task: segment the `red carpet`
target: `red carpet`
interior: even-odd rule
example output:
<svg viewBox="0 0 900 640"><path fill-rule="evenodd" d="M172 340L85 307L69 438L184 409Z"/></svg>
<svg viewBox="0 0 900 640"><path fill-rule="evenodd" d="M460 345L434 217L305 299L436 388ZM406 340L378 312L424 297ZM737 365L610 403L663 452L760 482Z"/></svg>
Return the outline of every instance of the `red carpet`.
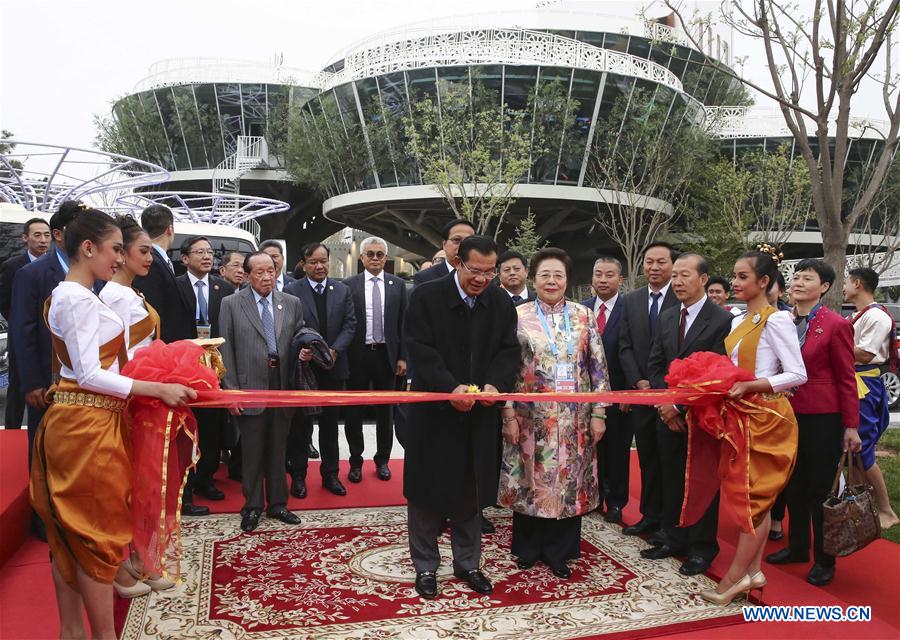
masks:
<svg viewBox="0 0 900 640"><path fill-rule="evenodd" d="M30 524L30 507L28 495L27 438L27 429L9 430L0 430L0 568L4 565L22 545L27 538Z"/></svg>
<svg viewBox="0 0 900 640"><path fill-rule="evenodd" d="M900 609L897 604L900 593L900 547L881 539L855 555L838 560L838 571L834 582L822 590L804 582L808 565L764 566L769 583L763 598L769 604L814 605L870 605L874 619L867 623L751 623L711 629L695 629L688 633L670 634L671 638L766 638L836 638L897 639L900 635ZM0 638L14 640L58 637L58 624L46 546L30 537L0 569ZM373 477L371 468L367 467L365 480L360 486L346 483L346 468L342 469L341 478L348 490L348 496L340 498L323 491L318 480L318 469L311 466L308 476L310 495L305 501L291 500L291 509L331 508L402 504L402 460L392 462L393 480L385 484ZM24 431L0 432L0 485L2 489L0 538L5 542L9 531L24 531L27 526L27 511L21 512L26 489ZM722 551L712 567L713 574L721 574L727 567L737 535L735 529L726 525L720 533ZM229 495L224 502L210 503L217 512L238 511L241 503L239 484L223 479L218 485ZM627 523L639 518L637 500L633 499L625 513ZM632 496L639 496L636 455L632 465ZM767 552L779 549L782 543L769 543ZM13 513L22 513L14 520Z"/></svg>

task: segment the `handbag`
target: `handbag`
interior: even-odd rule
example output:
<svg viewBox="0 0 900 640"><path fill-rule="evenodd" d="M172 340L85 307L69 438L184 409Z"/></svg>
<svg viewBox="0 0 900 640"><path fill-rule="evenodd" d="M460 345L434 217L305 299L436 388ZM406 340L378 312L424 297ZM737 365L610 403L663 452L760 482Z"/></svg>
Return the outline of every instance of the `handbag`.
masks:
<svg viewBox="0 0 900 640"><path fill-rule="evenodd" d="M847 556L863 548L881 535L881 528L872 487L865 482L859 456L845 451L841 457L831 491L823 506L823 549L826 554L834 556ZM843 491L839 491L840 476L846 463L849 471Z"/></svg>

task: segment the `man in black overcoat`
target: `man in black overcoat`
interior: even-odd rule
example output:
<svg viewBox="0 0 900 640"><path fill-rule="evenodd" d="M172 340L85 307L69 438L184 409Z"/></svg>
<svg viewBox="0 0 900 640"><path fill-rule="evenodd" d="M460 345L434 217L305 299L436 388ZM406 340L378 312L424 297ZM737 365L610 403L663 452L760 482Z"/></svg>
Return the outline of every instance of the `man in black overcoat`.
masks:
<svg viewBox="0 0 900 640"><path fill-rule="evenodd" d="M508 294L491 283L496 274L497 249L493 239L474 235L461 242L455 273L416 287L411 295L405 334L407 354L413 369L412 390L460 394L460 401L411 404L405 449L404 494L408 501L408 522L411 557L417 573L415 588L424 599L437 596L436 574L439 565L438 538L447 519L450 523L454 575L466 581L475 592L489 595L493 586L480 571L481 509L495 503L498 489L497 456L499 424L498 407L490 403L478 403L464 396L471 383L486 391L508 392L512 389L521 358L516 334L517 314Z"/></svg>
<svg viewBox="0 0 900 640"><path fill-rule="evenodd" d="M684 407L665 404L658 407L658 418L656 426L662 482L661 539L659 544L641 551L642 558L661 559L673 556L686 556L679 572L685 575L694 575L705 572L718 552L717 533L718 499L714 500L700 521L688 528L678 527L684 494L688 438ZM708 279L707 261L701 256L691 252L678 257L673 267L672 288L681 304L669 308L660 314L657 330L647 365L651 387L658 389L667 388L665 377L673 360L702 351L708 351L725 354L724 340L731 330L732 315L706 296L705 285Z"/></svg>

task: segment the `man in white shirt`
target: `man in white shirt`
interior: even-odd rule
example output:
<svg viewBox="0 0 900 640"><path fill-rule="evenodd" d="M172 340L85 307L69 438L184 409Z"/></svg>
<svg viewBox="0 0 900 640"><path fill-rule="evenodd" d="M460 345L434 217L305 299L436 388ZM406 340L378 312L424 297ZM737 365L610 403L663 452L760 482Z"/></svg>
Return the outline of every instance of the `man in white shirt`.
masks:
<svg viewBox="0 0 900 640"><path fill-rule="evenodd" d="M854 350L857 378L867 389L866 395L860 399L860 419L858 431L862 444L860 455L867 479L874 489L882 529L890 528L900 521L891 507L884 477L875 459L875 445L889 424L889 417L887 393L880 375L882 367L890 361L895 335L893 318L884 306L875 303L874 294L879 282L878 273L869 268L856 268L850 270L844 285L844 299L856 307L857 312L851 320L854 330Z"/></svg>
<svg viewBox="0 0 900 640"><path fill-rule="evenodd" d="M516 251L507 250L498 258L498 269L500 286L507 292L513 302L517 306L529 300L530 296L526 286L527 272L527 265L524 257Z"/></svg>

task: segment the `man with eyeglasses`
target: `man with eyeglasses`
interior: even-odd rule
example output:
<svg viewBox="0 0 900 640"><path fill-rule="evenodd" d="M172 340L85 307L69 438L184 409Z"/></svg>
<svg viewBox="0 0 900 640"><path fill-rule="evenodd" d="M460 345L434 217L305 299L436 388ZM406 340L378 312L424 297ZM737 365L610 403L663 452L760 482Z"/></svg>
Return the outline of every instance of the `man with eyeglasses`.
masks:
<svg viewBox="0 0 900 640"><path fill-rule="evenodd" d="M219 269L219 273L222 279L232 285L235 289L239 289L244 283L246 274L243 269L245 254L237 251L229 251L223 256L221 265Z"/></svg>
<svg viewBox="0 0 900 640"><path fill-rule="evenodd" d="M350 371L348 388L354 390L394 390L397 376L406 376L406 360L402 340L403 326L407 304L406 288L402 280L384 271L388 258L387 243L379 237L367 237L360 245L360 260L366 270L343 281L351 290L356 316L356 330L348 352ZM375 407L376 419L376 452L374 456L377 477L384 481L390 480L391 472L388 465L393 442L393 418L392 405L379 405ZM347 407L345 427L345 434L350 450L350 469L347 480L354 483L361 482L364 446L363 427L364 407Z"/></svg>
<svg viewBox="0 0 900 640"><path fill-rule="evenodd" d="M530 296L526 285L527 271L526 259L519 253L508 249L498 258L499 279L500 285L516 306L528 301Z"/></svg>
<svg viewBox="0 0 900 640"><path fill-rule="evenodd" d="M408 524L410 553L416 572L415 589L424 599L436 598L438 591L436 572L441 561L437 542L446 521L450 522L454 574L480 595L490 594L493 586L479 568L481 552L481 509L495 504L498 487L497 459L500 424L497 406L492 402L467 399L469 384L488 392L508 392L513 386L520 359L520 348L516 337L517 313L507 294L491 283L496 276L497 247L495 241L482 235L464 238L454 256L458 268L452 276L424 283L412 290L404 333L407 352L412 368L412 391L457 393L459 401L410 404L405 441L404 494L408 501Z"/></svg>
<svg viewBox="0 0 900 640"><path fill-rule="evenodd" d="M415 285L441 278L453 272L456 267L456 260L461 242L466 238L474 235L476 230L470 221L463 219L455 219L446 224L442 230L442 246L446 259L444 263L435 263L432 267L420 271L413 276L413 281Z"/></svg>
<svg viewBox="0 0 900 640"><path fill-rule="evenodd" d="M227 282L211 274L214 252L208 239L202 236L194 236L186 239L181 246L181 261L188 271L175 279L180 294L188 306L194 310L194 328L192 338L214 338L220 336L219 315L223 298L234 293L235 289ZM192 477L187 482L193 485L193 493L215 501L224 500L224 493L215 486L213 477L219 466L222 438L227 422L227 412L223 409L194 409L198 425L199 447L201 456Z"/></svg>

